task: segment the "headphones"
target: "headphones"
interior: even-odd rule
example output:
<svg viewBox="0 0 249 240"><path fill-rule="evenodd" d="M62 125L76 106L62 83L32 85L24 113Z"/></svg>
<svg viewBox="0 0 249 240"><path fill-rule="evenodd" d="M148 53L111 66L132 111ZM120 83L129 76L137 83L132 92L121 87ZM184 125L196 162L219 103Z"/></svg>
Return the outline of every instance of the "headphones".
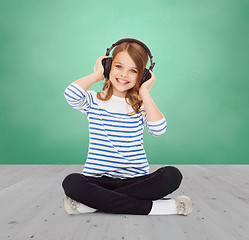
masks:
<svg viewBox="0 0 249 240"><path fill-rule="evenodd" d="M107 48L106 52L106 56L109 56L111 50L116 46L124 42L132 42L140 44L146 51L148 54L150 58L151 65L149 69L147 69L145 68L143 73L140 85L140 87L143 83L151 78L151 73L148 71L153 69L155 64L153 61L153 57L148 47L142 42L136 39L130 38L125 38L123 39L122 39L113 44L110 48ZM102 64L104 69L104 74L105 78L109 79L109 75L111 70L112 61L112 57L108 57L110 58L105 58L102 60Z"/></svg>

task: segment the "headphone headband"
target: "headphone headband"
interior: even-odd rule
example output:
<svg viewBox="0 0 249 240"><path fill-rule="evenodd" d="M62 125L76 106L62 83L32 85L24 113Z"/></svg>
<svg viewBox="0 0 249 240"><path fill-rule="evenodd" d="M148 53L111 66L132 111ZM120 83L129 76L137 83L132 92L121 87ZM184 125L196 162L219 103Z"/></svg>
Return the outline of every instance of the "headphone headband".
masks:
<svg viewBox="0 0 249 240"><path fill-rule="evenodd" d="M106 55L107 56L109 56L111 50L116 46L124 42L134 42L139 44L145 49L148 54L150 58L151 65L149 69L150 70L152 70L154 67L155 63L153 61L153 56L152 56L150 51L148 47L142 42L136 39L130 38L125 38L123 39L122 39L113 44L112 45L110 48L107 48Z"/></svg>

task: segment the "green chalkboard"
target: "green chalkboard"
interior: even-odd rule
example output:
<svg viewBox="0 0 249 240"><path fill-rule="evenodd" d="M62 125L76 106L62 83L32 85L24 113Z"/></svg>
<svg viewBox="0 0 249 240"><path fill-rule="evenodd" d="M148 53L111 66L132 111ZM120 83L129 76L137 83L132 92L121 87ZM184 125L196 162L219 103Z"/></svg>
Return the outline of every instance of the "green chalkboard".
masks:
<svg viewBox="0 0 249 240"><path fill-rule="evenodd" d="M62 0L28 1L12 0L0 2L0 16L1 36L0 40L1 108L1 164L84 164L88 149L88 122L85 115L69 106L64 97L64 91L70 83L84 76L91 74L97 58L104 55L107 47L122 38L135 38L141 40L150 48L156 64L154 70L156 81L150 93L159 110L164 114L168 124L167 132L159 137L155 137L144 131L144 144L148 159L150 164L249 164L249 132L248 128L249 118L248 76L249 36L248 19L249 2L245 0L190 0L122 1ZM102 82L92 86L92 90L99 91L104 87Z"/></svg>

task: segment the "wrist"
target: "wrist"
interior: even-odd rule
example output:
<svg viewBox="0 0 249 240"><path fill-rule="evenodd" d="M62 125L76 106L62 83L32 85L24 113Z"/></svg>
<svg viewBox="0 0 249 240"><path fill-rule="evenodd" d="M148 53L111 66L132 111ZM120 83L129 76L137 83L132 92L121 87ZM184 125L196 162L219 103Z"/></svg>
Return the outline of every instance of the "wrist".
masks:
<svg viewBox="0 0 249 240"><path fill-rule="evenodd" d="M94 78L96 81L97 82L103 80L103 74L102 74L99 72L95 71L93 74Z"/></svg>
<svg viewBox="0 0 249 240"><path fill-rule="evenodd" d="M145 88L140 88L139 93L139 94L141 97L142 98L149 94L149 90Z"/></svg>

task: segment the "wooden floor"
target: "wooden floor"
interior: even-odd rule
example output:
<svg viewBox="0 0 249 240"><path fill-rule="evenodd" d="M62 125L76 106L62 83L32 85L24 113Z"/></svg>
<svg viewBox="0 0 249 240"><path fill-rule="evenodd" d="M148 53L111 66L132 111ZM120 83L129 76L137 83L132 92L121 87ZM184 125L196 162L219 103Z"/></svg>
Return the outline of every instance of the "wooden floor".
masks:
<svg viewBox="0 0 249 240"><path fill-rule="evenodd" d="M0 174L1 178L0 185L0 240L10 239L21 240L35 239L46 240L78 239L89 240L114 240L118 239L137 240L158 240L165 239L182 240L186 239L201 240L226 240L249 239L249 165L176 165L184 175L182 185L172 196L184 194L192 198L195 204L195 209L190 215L186 216L173 215L161 216L121 215L101 213L96 213L73 216L67 215L62 206L62 198L64 194L61 184L65 176L73 172L81 172L83 166L75 165L0 165ZM153 164L150 169L151 173L162 166Z"/></svg>

